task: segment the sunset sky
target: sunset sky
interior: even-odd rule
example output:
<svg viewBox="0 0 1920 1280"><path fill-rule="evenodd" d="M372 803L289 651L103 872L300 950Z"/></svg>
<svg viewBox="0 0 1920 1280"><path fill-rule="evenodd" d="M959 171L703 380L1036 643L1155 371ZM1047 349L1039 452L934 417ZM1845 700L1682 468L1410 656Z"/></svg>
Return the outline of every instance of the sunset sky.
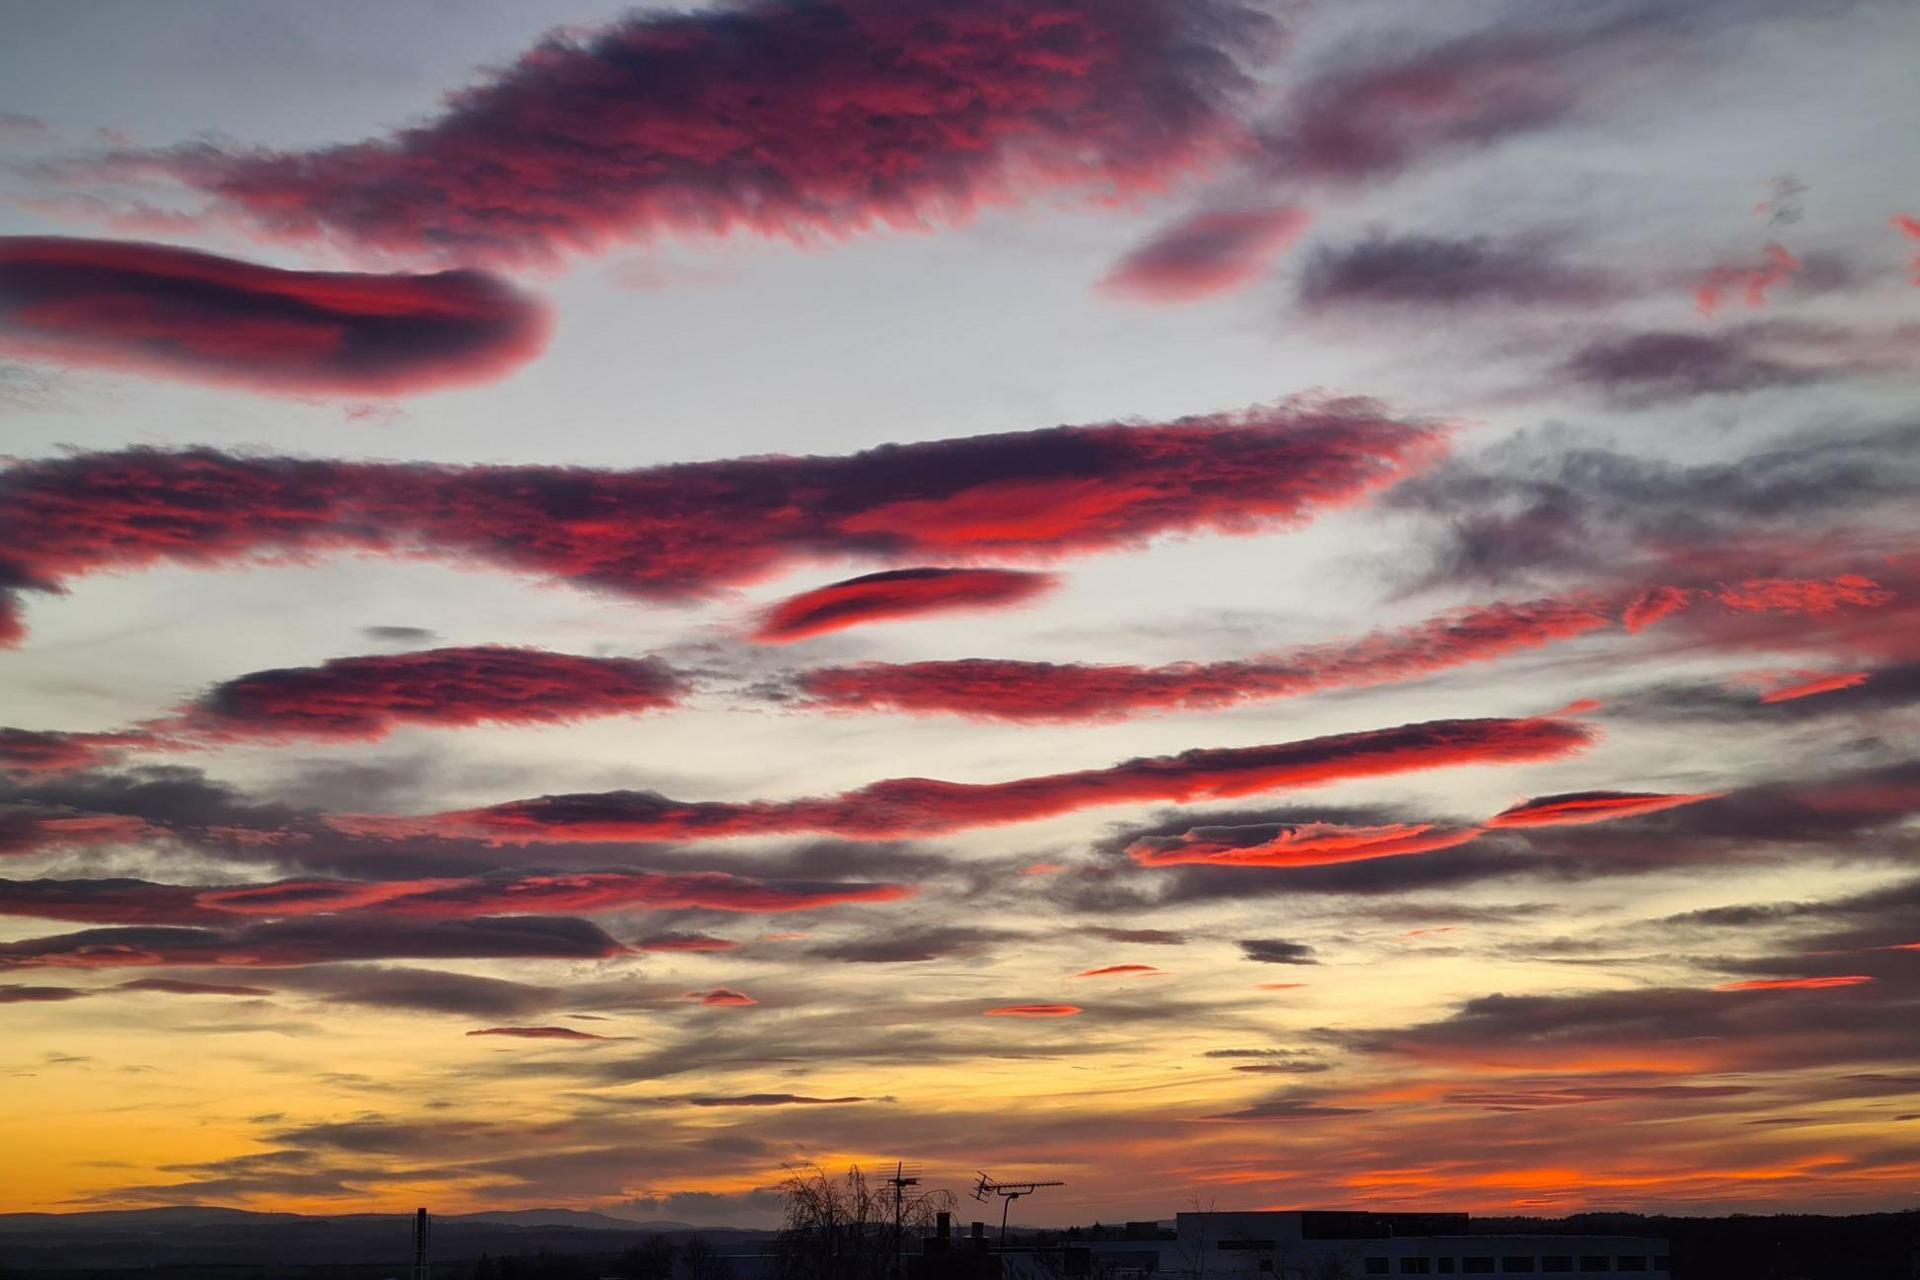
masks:
<svg viewBox="0 0 1920 1280"><path fill-rule="evenodd" d="M1920 130L1920 8L1898 0L771 0L675 8L584 0L0 0L0 1150L0 1212L189 1204L316 1212L564 1206L706 1224L766 1225L785 1168L916 1161L956 1191L975 1173L1065 1180L1015 1215L1048 1224L1260 1207L1850 1211L1911 1206L1920 1165Z"/></svg>

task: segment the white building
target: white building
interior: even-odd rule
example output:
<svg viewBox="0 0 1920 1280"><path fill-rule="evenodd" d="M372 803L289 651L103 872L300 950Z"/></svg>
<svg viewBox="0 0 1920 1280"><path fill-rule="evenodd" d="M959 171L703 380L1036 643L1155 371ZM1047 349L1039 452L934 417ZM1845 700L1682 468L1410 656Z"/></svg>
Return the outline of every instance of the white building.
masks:
<svg viewBox="0 0 1920 1280"><path fill-rule="evenodd" d="M1474 1235L1465 1213L1380 1213L1351 1211L1276 1211L1268 1212L1181 1213L1177 1217L1178 1244L1162 1262L1162 1270L1183 1272L1193 1280L1356 1280L1377 1276L1464 1276L1565 1275L1590 1280L1665 1280L1671 1270L1666 1240L1639 1237L1584 1235Z"/></svg>

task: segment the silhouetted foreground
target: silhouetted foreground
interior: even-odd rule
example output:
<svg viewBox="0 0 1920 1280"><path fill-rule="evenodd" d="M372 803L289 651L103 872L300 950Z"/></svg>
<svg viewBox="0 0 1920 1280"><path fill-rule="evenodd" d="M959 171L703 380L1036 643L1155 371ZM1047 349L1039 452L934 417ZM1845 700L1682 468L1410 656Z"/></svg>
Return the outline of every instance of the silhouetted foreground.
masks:
<svg viewBox="0 0 1920 1280"><path fill-rule="evenodd" d="M412 1219L407 1215L301 1216L198 1207L58 1215L0 1215L0 1280L370 1280L407 1274ZM777 1274L773 1261L777 1232L692 1228L680 1223L632 1223L596 1214L539 1210L438 1218L433 1232L435 1280L749 1280ZM1920 1275L1920 1211L1840 1217L1790 1215L1687 1218L1593 1213L1561 1219L1485 1218L1470 1221L1471 1235L1610 1235L1664 1237L1671 1244L1672 1280L1913 1280ZM1159 1248L1162 1275L1185 1274L1171 1232L1129 1227L1017 1232L1005 1280L1026 1280L1078 1270L1065 1260L1090 1242L1127 1240L1144 1252ZM975 1280L1000 1280L999 1258L984 1255ZM1209 1270L1208 1280L1232 1279Z"/></svg>

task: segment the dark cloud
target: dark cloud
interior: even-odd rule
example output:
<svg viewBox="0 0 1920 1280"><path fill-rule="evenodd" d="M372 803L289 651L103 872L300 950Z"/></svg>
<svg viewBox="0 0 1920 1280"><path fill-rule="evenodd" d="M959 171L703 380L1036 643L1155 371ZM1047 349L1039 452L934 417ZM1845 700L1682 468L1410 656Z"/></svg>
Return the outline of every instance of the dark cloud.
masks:
<svg viewBox="0 0 1920 1280"><path fill-rule="evenodd" d="M1442 525L1434 532L1425 581L1506 582L1548 570L1610 577L1657 556L1696 559L1733 554L1746 572L1805 567L1803 548L1826 540L1837 525L1898 518L1920 482L1920 429L1904 423L1870 429L1827 427L1749 453L1735 462L1673 463L1588 443L1565 431L1524 432L1472 457L1446 463L1397 487L1386 499L1387 506L1427 514ZM1710 559L1702 567L1717 574L1722 566ZM1783 530L1795 536L1783 547Z"/></svg>
<svg viewBox="0 0 1920 1280"><path fill-rule="evenodd" d="M1154 929L1098 927L1087 930L1091 935L1117 942L1148 945L1185 945L1187 937L1179 932Z"/></svg>
<svg viewBox="0 0 1920 1280"><path fill-rule="evenodd" d="M474 1037L500 1037L541 1040L605 1043L609 1038L562 1026L504 1026L472 1030L465 1034Z"/></svg>
<svg viewBox="0 0 1920 1280"><path fill-rule="evenodd" d="M148 978L119 983L117 990L183 995L210 995L234 997L269 997L276 993L271 989L253 986L212 983L176 979Z"/></svg>
<svg viewBox="0 0 1920 1280"><path fill-rule="evenodd" d="M353 243L375 252L506 262L540 261L667 232L721 234L738 229L798 238L850 235L879 224L922 225L1049 189L1148 190L1223 147L1232 104L1248 84L1237 60L1267 37L1271 23L1253 6L1217 0L758 0L706 13L639 13L592 32L555 32L515 63L452 95L436 117L385 138L305 152L223 149L206 143L116 159L149 170L158 165L214 198L216 209L252 221L271 237Z"/></svg>
<svg viewBox="0 0 1920 1280"><path fill-rule="evenodd" d="M1768 340L1776 331L1772 324L1755 324L1715 332L1653 331L1597 340L1580 349L1567 361L1563 371L1572 381L1599 392L1619 406L1633 408L1709 396L1805 385L1828 380L1859 368L1796 358Z"/></svg>
<svg viewBox="0 0 1920 1280"><path fill-rule="evenodd" d="M479 646L330 659L317 666L261 670L217 684L158 732L176 732L214 739L296 737L374 739L405 725L451 726L490 723L529 724L565 722L589 717L658 711L675 705L685 688L679 676L658 659L602 658L522 648Z"/></svg>
<svg viewBox="0 0 1920 1280"><path fill-rule="evenodd" d="M0 1004L31 1003L56 1003L87 997L93 993L87 990L75 988L10 984L0 984Z"/></svg>
<svg viewBox="0 0 1920 1280"><path fill-rule="evenodd" d="M1208 1117L1215 1120L1298 1122L1359 1117L1370 1114L1371 1109L1339 1106L1319 1101L1317 1095L1285 1094L1275 1096L1245 1108Z"/></svg>
<svg viewBox="0 0 1920 1280"><path fill-rule="evenodd" d="M360 964L322 965L276 972L272 979L279 989L301 992L331 1004L492 1019L522 1019L549 1013L568 1002L566 991L522 982L437 970Z"/></svg>
<svg viewBox="0 0 1920 1280"><path fill-rule="evenodd" d="M1299 285L1300 302L1311 309L1440 308L1538 306L1591 306L1612 301L1627 292L1626 283L1599 269L1568 264L1551 244L1539 239L1500 241L1489 237L1453 238L1378 235L1346 245L1317 247L1308 262Z"/></svg>
<svg viewBox="0 0 1920 1280"><path fill-rule="evenodd" d="M710 1108L733 1107L758 1107L842 1105L872 1102L877 1099L856 1096L818 1097L788 1093L755 1093L734 1095L691 1095L684 1100L690 1105Z"/></svg>
<svg viewBox="0 0 1920 1280"><path fill-rule="evenodd" d="M1607 718L1668 722L1695 722L1740 725L1789 724L1831 717L1848 717L1911 707L1920 702L1920 663L1910 662L1859 672L1838 672L1822 676L1807 672L1785 673L1769 688L1720 682L1667 681L1608 697Z"/></svg>
<svg viewBox="0 0 1920 1280"><path fill-rule="evenodd" d="M808 955L819 959L855 963L908 963L985 956L998 943L1018 939L1021 935L1011 931L962 925L932 925L840 941L809 948Z"/></svg>
<svg viewBox="0 0 1920 1280"><path fill-rule="evenodd" d="M1755 22L1830 16L1853 6L1849 1L1814 7L1771 1L1701 0L1678 6L1651 0L1603 0L1599 3L1529 5L1505 10L1496 21L1466 35L1421 46L1375 33L1337 49L1288 92L1279 109L1258 128L1262 168L1274 178L1327 187L1384 182L1443 158L1488 148L1513 138L1588 120L1640 92L1689 83L1712 61L1742 47Z"/></svg>
<svg viewBox="0 0 1920 1280"><path fill-rule="evenodd" d="M717 872L679 874L608 871L561 874L518 873L466 879L344 881L313 879L193 887L134 880L0 880L0 914L85 921L233 924L247 917L280 918L351 913L430 920L461 920L567 912L597 914L623 910L702 910L752 914L809 911L851 903L884 903L913 896L908 886L868 883L764 882ZM665 935L649 949L714 949L698 935Z"/></svg>
<svg viewBox="0 0 1920 1280"><path fill-rule="evenodd" d="M232 917L198 902L199 889L188 886L165 885L132 878L85 880L41 878L25 880L0 879L0 915L97 923L128 924L196 924L233 923Z"/></svg>
<svg viewBox="0 0 1920 1280"><path fill-rule="evenodd" d="M376 817L335 819L341 829L372 836L434 834L490 838L504 843L698 839L822 832L856 839L938 834L1045 818L1097 806L1143 802L1215 799L1449 766L1542 761L1577 754L1593 740L1591 729L1558 719L1445 720L1259 747L1189 750L1176 756L1136 759L1105 768L986 784L964 784L917 778L889 779L832 797L738 803L677 801L652 793L628 791L543 797L417 819Z"/></svg>
<svg viewBox="0 0 1920 1280"><path fill-rule="evenodd" d="M1277 939L1248 939L1240 941L1239 946L1247 959L1261 963L1295 965L1311 965L1320 963L1314 954L1314 948L1305 944Z"/></svg>
<svg viewBox="0 0 1920 1280"><path fill-rule="evenodd" d="M0 774L56 773L88 768L112 758L125 748L147 745L149 740L144 733L72 733L36 731L0 727Z"/></svg>
<svg viewBox="0 0 1920 1280"><path fill-rule="evenodd" d="M158 244L17 236L0 238L0 352L21 358L149 372L277 392L390 396L497 378L536 355L546 342L548 323L543 309L500 279L470 269L430 275L379 275L288 271Z"/></svg>
<svg viewBox="0 0 1920 1280"><path fill-rule="evenodd" d="M627 954L625 946L585 920L551 917L516 917L432 922L326 918L266 922L222 930L184 927L144 926L97 928L0 944L0 969L66 968L85 969L195 965L280 968L350 960L407 959L600 959Z"/></svg>
<svg viewBox="0 0 1920 1280"><path fill-rule="evenodd" d="M1311 218L1301 210L1285 206L1263 208L1202 210L1155 232L1116 263L1101 284L1114 294L1157 303L1188 303L1238 288L1253 279L1303 234Z"/></svg>
<svg viewBox="0 0 1920 1280"><path fill-rule="evenodd" d="M1809 992L1727 992L1704 988L1640 988L1565 995L1491 995L1470 1000L1437 1021L1339 1037L1353 1048L1455 1065L1551 1070L1571 1068L1695 1076L1711 1072L1830 1068L1850 1063L1905 1064L1920 1050L1920 1020L1913 1017L1920 994L1867 984Z"/></svg>
<svg viewBox="0 0 1920 1280"><path fill-rule="evenodd" d="M407 625L370 625L360 628L361 634L371 640L405 644L426 643L438 638L437 632L427 628Z"/></svg>
<svg viewBox="0 0 1920 1280"><path fill-rule="evenodd" d="M951 611L1005 607L1030 600L1055 586L1053 575L1002 569L913 568L879 572L838 582L790 597L766 611L753 638L762 643L787 643L875 622L916 618Z"/></svg>
<svg viewBox="0 0 1920 1280"><path fill-rule="evenodd" d="M581 468L360 463L137 449L21 463L0 472L0 590L58 591L78 576L168 564L245 566L274 555L353 552L481 564L644 598L686 600L818 555L956 557L1088 555L1171 533L1268 531L1359 500L1437 459L1445 435L1439 428L1394 420L1364 401L1325 401L1142 425L1098 425L890 446L840 458L768 457L615 472Z"/></svg>

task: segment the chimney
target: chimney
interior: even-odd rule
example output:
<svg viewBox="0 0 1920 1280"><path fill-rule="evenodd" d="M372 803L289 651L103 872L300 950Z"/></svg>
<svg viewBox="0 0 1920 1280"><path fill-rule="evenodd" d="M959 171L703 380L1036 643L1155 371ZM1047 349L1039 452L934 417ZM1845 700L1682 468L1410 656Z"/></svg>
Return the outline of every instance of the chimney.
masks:
<svg viewBox="0 0 1920 1280"><path fill-rule="evenodd" d="M972 1246L976 1251L985 1252L987 1248L987 1243L985 1235L985 1223L981 1221L975 1221L970 1224L970 1237Z"/></svg>
<svg viewBox="0 0 1920 1280"><path fill-rule="evenodd" d="M950 1242L952 1231L952 1221L950 1211L937 1211L936 1220L936 1238L944 1242Z"/></svg>

